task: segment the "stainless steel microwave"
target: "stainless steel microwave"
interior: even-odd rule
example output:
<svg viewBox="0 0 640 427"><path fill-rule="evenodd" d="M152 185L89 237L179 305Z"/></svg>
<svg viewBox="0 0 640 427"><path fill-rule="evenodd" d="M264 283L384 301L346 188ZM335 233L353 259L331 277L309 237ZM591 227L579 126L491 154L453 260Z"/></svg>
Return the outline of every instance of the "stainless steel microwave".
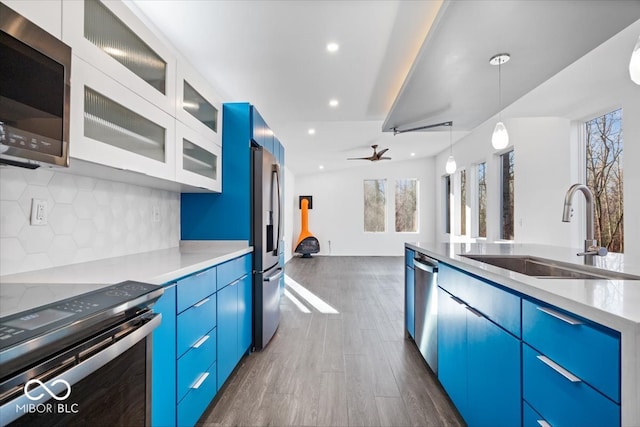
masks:
<svg viewBox="0 0 640 427"><path fill-rule="evenodd" d="M0 163L34 169L42 165L69 167L69 135L71 48L58 39L13 10L0 2L0 75Z"/></svg>

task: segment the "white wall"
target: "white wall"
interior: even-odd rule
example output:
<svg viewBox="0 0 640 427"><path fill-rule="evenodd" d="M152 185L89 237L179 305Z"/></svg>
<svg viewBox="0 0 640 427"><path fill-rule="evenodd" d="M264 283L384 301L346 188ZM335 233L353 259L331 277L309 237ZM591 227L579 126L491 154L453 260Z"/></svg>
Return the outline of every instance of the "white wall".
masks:
<svg viewBox="0 0 640 427"><path fill-rule="evenodd" d="M433 170L434 162L432 157L399 162L381 162L371 163L345 170L296 176L294 203L294 224L292 246L296 243L300 230L300 211L298 207L298 195L313 195L313 209L309 211L309 230L320 242L321 254L328 255L402 255L405 241L434 241L434 218L433 199L434 177ZM394 228L394 213L395 179L417 178L419 182L419 233L395 233ZM364 179L387 179L387 231L383 233L365 233L363 213Z"/></svg>
<svg viewBox="0 0 640 427"><path fill-rule="evenodd" d="M134 185L52 171L46 168L31 170L9 166L0 166L0 275L10 274L178 246L180 238L180 194ZM43 226L30 225L31 198L45 199L48 204L48 224ZM152 222L152 210L156 206L160 211L160 221Z"/></svg>
<svg viewBox="0 0 640 427"><path fill-rule="evenodd" d="M296 183L295 176L286 165L284 171L284 207L284 235L283 235L285 247L285 263L291 259L292 255L292 240L297 237L297 232L294 231L294 216L298 209L295 194L295 187Z"/></svg>

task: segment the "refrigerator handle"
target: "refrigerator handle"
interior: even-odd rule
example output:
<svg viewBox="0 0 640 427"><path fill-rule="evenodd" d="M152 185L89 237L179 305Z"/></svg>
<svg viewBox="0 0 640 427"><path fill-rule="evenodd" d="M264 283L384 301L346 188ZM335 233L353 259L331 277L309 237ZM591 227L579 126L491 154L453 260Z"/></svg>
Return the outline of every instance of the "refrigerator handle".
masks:
<svg viewBox="0 0 640 427"><path fill-rule="evenodd" d="M281 201L280 182L280 168L278 164L274 164L272 171L272 179L275 174L275 179L277 191L277 207L278 211L277 218L277 233L276 238L277 238L275 247L274 252L275 255L279 255L279 248L281 237L281 224L282 220L281 215L281 209L282 205Z"/></svg>
<svg viewBox="0 0 640 427"><path fill-rule="evenodd" d="M284 273L284 272L281 267L276 269L277 273L273 274L270 276L263 279L264 282L272 282L281 278Z"/></svg>

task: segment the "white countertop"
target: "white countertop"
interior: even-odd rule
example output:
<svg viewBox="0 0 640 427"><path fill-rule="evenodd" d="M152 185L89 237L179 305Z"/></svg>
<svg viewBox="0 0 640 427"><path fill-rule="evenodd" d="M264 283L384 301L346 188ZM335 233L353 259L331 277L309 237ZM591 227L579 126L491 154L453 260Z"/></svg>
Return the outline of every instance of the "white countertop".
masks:
<svg viewBox="0 0 640 427"><path fill-rule="evenodd" d="M406 243L409 247L441 261L500 284L505 287L575 313L619 331L627 327L640 327L640 280L591 280L538 278L518 273L466 258L460 255L481 254L514 255L527 255L584 266L582 257L576 256L577 249L532 244L432 243ZM612 254L606 257L596 257L596 267L618 272L640 276L640 265L625 265L623 255Z"/></svg>
<svg viewBox="0 0 640 427"><path fill-rule="evenodd" d="M127 280L133 280L158 285L167 283L209 267L251 252L253 248L245 241L182 241L178 247L135 254L11 275L0 276L0 318L5 316L84 293Z"/></svg>

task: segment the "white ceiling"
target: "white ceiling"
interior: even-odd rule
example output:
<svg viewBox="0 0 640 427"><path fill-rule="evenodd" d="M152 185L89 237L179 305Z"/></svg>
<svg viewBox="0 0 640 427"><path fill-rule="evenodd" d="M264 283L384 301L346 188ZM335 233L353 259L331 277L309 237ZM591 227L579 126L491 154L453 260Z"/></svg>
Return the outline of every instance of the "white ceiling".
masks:
<svg viewBox="0 0 640 427"><path fill-rule="evenodd" d="M433 155L448 147L449 129L396 135L381 131L384 122L391 124L425 123L423 118L443 105L463 106L471 86L453 78L460 72L474 73L479 66L487 69L477 73L488 81L478 85L493 91L497 84L496 70L487 64L491 54L507 49L514 59L502 69L509 101L513 101L616 32L613 28L622 28L637 19L624 4L640 5L638 1L549 2L544 0L507 2L501 0L446 2L437 1L287 0L176 0L133 0L134 5L228 101L248 101L256 106L286 148L287 165L295 174L316 173L321 165L327 170L358 166L376 167L375 163L345 159L370 155L372 143L387 149L392 161ZM507 79L528 56L543 62L549 39L535 43L526 36L521 43L496 43L495 34L484 29L480 32L455 27L456 21L446 25L447 11L473 9L470 14L463 13L466 25L481 26L502 5L514 7L511 3L528 4L521 12L548 8L551 4L563 3L574 19L584 19L585 4L606 3L616 10L598 9L605 21L614 23L597 32L592 25L562 35L574 41L559 56L556 52L554 66L526 79L526 88L508 88ZM450 65L434 56L430 44L448 25L461 31L459 39L473 41L472 52L459 51ZM495 96L476 106L475 117L466 118L467 109L457 108L443 120L454 120L453 141L463 137L472 126L456 130L455 123L466 121L478 124L498 111ZM526 33L558 21L531 14L532 21L515 29ZM410 85L433 91L438 88L445 94L430 102ZM438 63L436 76L422 73L419 68L436 59ZM328 42L339 42L340 50L332 54L325 49ZM340 100L338 109L327 106L331 97ZM435 20L437 32L428 33ZM316 129L315 136L308 135L308 128ZM437 48L446 48L447 38Z"/></svg>

